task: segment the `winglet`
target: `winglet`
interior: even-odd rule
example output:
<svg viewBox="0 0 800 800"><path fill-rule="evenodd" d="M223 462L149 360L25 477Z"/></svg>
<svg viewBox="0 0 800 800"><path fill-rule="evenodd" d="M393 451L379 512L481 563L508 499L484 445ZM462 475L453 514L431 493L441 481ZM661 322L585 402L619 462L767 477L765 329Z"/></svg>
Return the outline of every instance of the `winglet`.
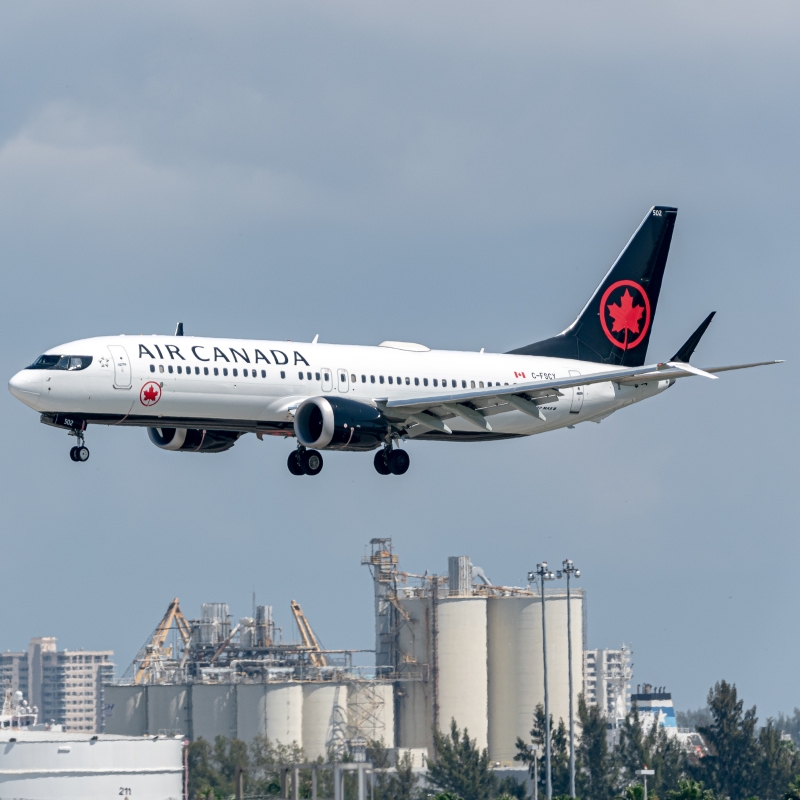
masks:
<svg viewBox="0 0 800 800"><path fill-rule="evenodd" d="M680 362L688 364L692 355L713 318L716 312L711 312L696 330L687 340L670 360L673 362Z"/></svg>
<svg viewBox="0 0 800 800"><path fill-rule="evenodd" d="M183 322L178 322L176 327L175 336L184 336L184 329Z"/></svg>

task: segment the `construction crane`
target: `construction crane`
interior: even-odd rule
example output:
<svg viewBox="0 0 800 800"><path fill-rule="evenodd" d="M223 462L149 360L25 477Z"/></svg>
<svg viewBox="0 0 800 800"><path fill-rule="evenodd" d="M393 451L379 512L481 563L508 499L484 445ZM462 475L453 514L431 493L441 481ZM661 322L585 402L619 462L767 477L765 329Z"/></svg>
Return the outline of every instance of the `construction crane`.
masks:
<svg viewBox="0 0 800 800"><path fill-rule="evenodd" d="M310 658L312 665L319 667L326 667L327 663L319 643L300 605L295 600L291 600L291 609L298 627L304 647L310 652Z"/></svg>
<svg viewBox="0 0 800 800"><path fill-rule="evenodd" d="M167 611L151 637L137 654L134 664L138 663L135 672L134 684L140 684L144 682L148 675L164 665L165 661L175 660L172 646L164 646L167 637L174 624L184 644L184 648L188 647L191 637L191 627L181 611L177 597L169 604Z"/></svg>

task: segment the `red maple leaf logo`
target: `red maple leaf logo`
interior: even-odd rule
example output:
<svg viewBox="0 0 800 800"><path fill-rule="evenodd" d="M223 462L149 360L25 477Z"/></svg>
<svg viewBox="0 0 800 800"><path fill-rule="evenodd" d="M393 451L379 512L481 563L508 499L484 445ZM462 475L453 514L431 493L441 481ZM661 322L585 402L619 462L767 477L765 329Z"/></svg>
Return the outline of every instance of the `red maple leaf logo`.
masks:
<svg viewBox="0 0 800 800"><path fill-rule="evenodd" d="M154 405L160 399L161 389L157 383L153 382L149 382L142 387L140 396L140 400L143 405L148 406Z"/></svg>
<svg viewBox="0 0 800 800"><path fill-rule="evenodd" d="M629 331L634 334L638 334L640 329L640 321L645 310L643 306L633 306L633 298L627 287L618 304L611 304L607 305L607 309L614 321L612 327L612 332Z"/></svg>

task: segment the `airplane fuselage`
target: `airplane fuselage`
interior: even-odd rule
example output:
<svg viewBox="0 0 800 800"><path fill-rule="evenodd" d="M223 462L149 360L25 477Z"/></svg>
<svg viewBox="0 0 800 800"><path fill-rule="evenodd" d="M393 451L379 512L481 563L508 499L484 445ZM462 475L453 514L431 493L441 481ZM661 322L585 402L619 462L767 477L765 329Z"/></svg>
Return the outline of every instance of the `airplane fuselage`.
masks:
<svg viewBox="0 0 800 800"><path fill-rule="evenodd" d="M292 435L293 412L304 399L317 396L343 397L380 408L386 401L424 396L446 396L458 392L585 375L596 375L613 368L586 361L518 355L434 350L408 343L361 346L153 335L100 337L76 341L51 349L45 355L92 358L88 366L80 369L44 368L24 370L12 379L12 392L39 413L96 424L192 427ZM420 433L419 438L451 440L481 440L525 436L602 418L625 406L664 391L672 382L650 380L637 385L605 382L570 388L540 403L542 420L495 399L475 406L492 424L488 432L457 416L448 421L451 435L430 430Z"/></svg>

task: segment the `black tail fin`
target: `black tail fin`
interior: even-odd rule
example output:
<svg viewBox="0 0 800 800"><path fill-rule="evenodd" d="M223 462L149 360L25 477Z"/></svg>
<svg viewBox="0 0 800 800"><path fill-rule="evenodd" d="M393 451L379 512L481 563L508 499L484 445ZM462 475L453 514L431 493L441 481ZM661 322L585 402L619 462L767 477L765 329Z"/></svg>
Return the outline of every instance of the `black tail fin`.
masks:
<svg viewBox="0 0 800 800"><path fill-rule="evenodd" d="M562 334L509 352L515 354L557 357L636 367L644 363L677 213L677 208L655 206L649 212L573 324Z"/></svg>

